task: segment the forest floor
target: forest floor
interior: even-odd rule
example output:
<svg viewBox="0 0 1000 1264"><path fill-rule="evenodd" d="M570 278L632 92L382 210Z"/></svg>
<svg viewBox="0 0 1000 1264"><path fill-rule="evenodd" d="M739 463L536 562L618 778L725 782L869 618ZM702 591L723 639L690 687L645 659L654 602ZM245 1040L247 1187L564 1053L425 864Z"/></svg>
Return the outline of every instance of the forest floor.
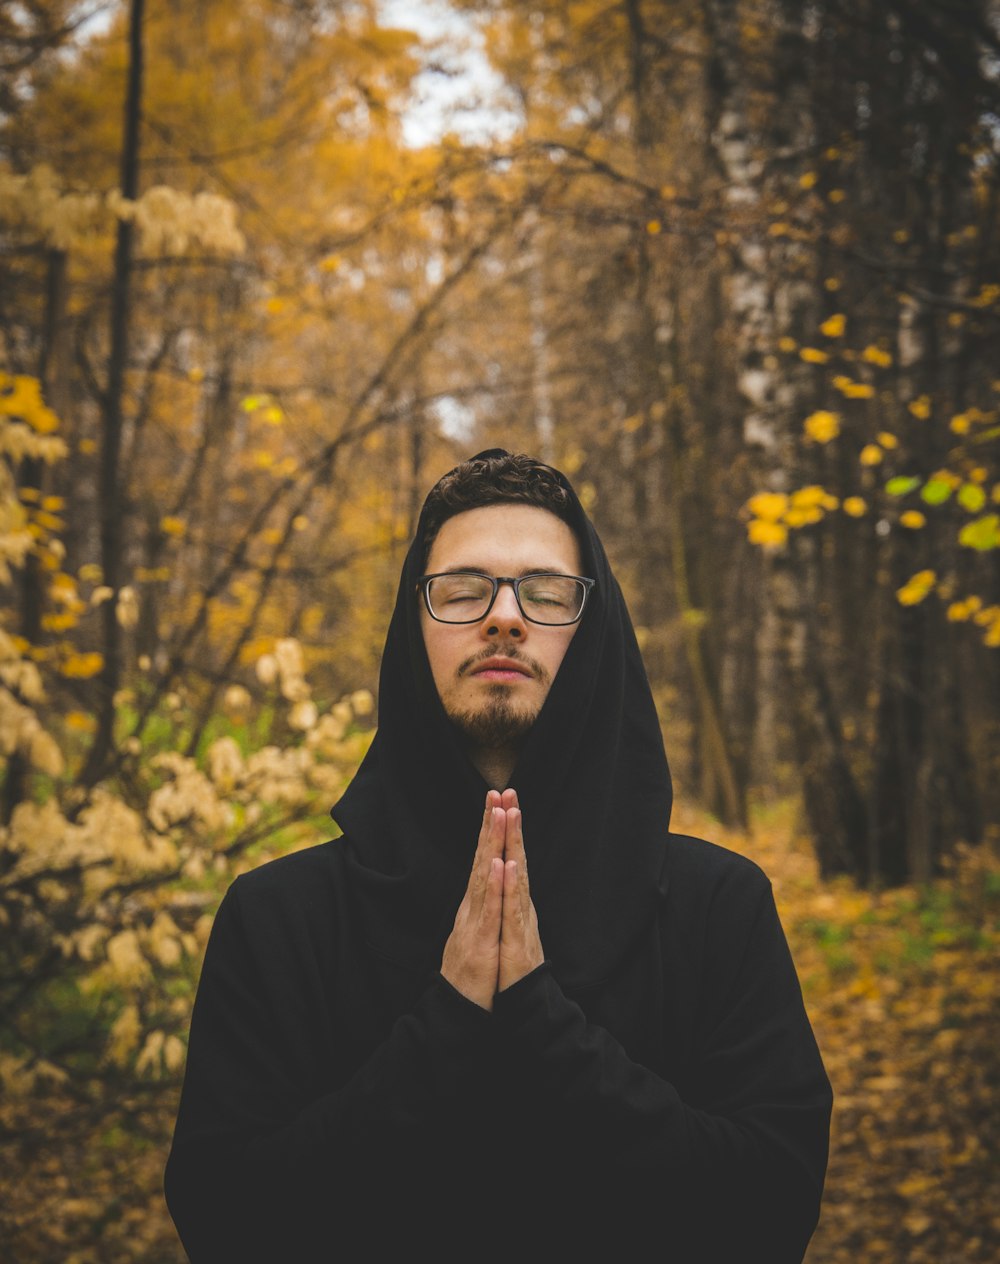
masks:
<svg viewBox="0 0 1000 1264"><path fill-rule="evenodd" d="M681 808L673 827L709 838L755 859L771 877L810 1015L835 1092L831 1157L821 1220L806 1258L812 1264L997 1264L1000 1250L1000 860L983 852L962 852L946 877L932 884L874 894L819 880L808 840L797 831L793 808L784 803L759 811L750 836L729 833L701 814ZM144 1091L122 1091L109 1082L99 1101L56 1083L0 1110L8 1140L0 1149L2 1259L13 1264L179 1264L185 1260L162 1200L162 1170L176 1106L176 1090L150 1083Z"/></svg>
<svg viewBox="0 0 1000 1264"><path fill-rule="evenodd" d="M784 803L758 813L751 836L728 833L695 815L674 825L709 837L754 859L771 877L781 918L795 959L807 1007L835 1094L830 1161L820 1222L807 1253L806 1264L996 1264L1000 1259L1000 859L984 851L960 850L945 878L922 887L905 887L876 894L857 890L847 881L820 882L809 840L796 830L794 807Z"/></svg>

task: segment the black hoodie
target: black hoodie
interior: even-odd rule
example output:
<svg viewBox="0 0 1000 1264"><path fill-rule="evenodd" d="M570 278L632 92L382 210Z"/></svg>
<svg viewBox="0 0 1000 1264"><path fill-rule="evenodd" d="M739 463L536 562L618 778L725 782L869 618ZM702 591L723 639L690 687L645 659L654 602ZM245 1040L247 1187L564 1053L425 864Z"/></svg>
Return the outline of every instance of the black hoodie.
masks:
<svg viewBox="0 0 1000 1264"><path fill-rule="evenodd" d="M563 475L585 573L598 582L511 777L522 809L531 886L547 962L497 997L491 1014L459 995L439 973L442 951L469 876L487 788L440 704L423 646L416 586L427 552L424 514L405 561L381 665L378 730L359 772L333 812L344 837L263 866L233 882L216 917L195 1005L183 1094L165 1182L168 1205L192 1261L390 1259L405 1251L441 1260L516 1253L518 1259L604 1258L784 1264L800 1261L817 1219L826 1164L831 1095L765 874L750 861L708 843L669 832L671 785L655 709L627 610L598 536ZM499 450L478 454L486 473Z"/></svg>

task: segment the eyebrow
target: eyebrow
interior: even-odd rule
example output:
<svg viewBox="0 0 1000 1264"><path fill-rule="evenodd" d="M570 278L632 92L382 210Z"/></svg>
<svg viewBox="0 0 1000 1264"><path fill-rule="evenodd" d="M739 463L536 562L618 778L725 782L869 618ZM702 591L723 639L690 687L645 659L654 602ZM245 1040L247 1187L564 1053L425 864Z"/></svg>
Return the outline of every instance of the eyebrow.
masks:
<svg viewBox="0 0 1000 1264"><path fill-rule="evenodd" d="M549 573L563 575L571 575L571 572L564 570L561 566L549 564L541 564L521 568L513 577L518 578L528 575L539 573ZM489 568L474 564L458 564L435 573L442 574L471 573L481 574L487 577L494 578L493 571Z"/></svg>

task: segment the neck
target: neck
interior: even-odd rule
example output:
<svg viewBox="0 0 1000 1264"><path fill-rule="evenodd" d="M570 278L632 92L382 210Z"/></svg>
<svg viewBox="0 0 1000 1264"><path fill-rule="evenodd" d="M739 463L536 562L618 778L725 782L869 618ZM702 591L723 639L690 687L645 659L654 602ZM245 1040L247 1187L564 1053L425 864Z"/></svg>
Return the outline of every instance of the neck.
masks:
<svg viewBox="0 0 1000 1264"><path fill-rule="evenodd" d="M471 760L490 788L500 791L508 788L511 775L515 766L518 750L516 746L490 747L470 744L468 751Z"/></svg>

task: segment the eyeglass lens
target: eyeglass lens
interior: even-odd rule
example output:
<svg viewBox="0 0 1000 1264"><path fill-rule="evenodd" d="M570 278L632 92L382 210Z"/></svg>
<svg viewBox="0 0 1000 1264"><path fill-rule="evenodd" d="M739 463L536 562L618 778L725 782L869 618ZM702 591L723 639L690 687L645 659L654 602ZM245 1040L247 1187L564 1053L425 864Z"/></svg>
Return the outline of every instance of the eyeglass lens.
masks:
<svg viewBox="0 0 1000 1264"><path fill-rule="evenodd" d="M573 622L580 613L586 591L586 586L574 577L555 574L545 574L525 577L519 583L518 595L522 611L529 620L545 624L563 624ZM427 586L427 599L433 615L444 622L472 622L484 616L490 604L493 592L492 582L486 576L460 573L434 577Z"/></svg>

